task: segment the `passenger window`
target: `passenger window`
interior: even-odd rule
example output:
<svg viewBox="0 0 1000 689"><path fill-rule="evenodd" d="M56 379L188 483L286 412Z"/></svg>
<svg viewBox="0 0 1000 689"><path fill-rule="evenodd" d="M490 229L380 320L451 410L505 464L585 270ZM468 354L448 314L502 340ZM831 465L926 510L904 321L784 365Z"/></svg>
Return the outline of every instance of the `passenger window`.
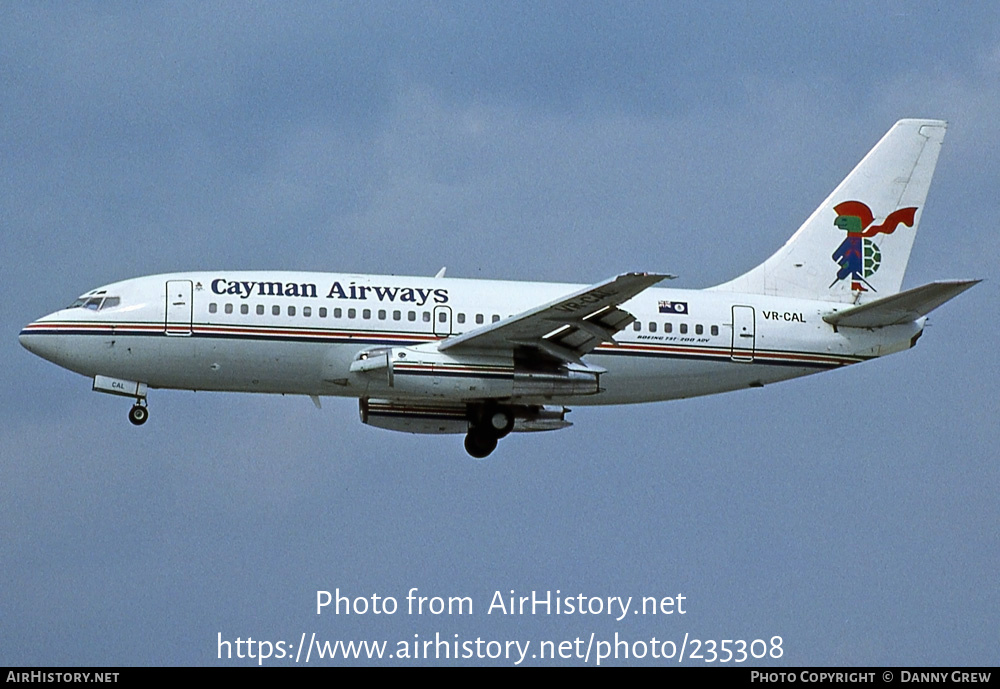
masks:
<svg viewBox="0 0 1000 689"><path fill-rule="evenodd" d="M484 322L484 318L482 314L476 314L475 318L476 324L481 324Z"/></svg>
<svg viewBox="0 0 1000 689"><path fill-rule="evenodd" d="M328 314L327 308L325 307L320 307L318 312L320 318L326 318Z"/></svg>
<svg viewBox="0 0 1000 689"><path fill-rule="evenodd" d="M457 316L457 321L460 325L465 323L465 314L460 312Z"/></svg>
<svg viewBox="0 0 1000 689"><path fill-rule="evenodd" d="M265 309L264 305L259 303L256 307L256 311L257 315L264 315Z"/></svg>
<svg viewBox="0 0 1000 689"><path fill-rule="evenodd" d="M396 321L400 321L402 316L401 311L397 310L393 310L393 320Z"/></svg>
<svg viewBox="0 0 1000 689"><path fill-rule="evenodd" d="M215 303L210 303L208 309L209 313L214 314L217 312L217 304Z"/></svg>
<svg viewBox="0 0 1000 689"><path fill-rule="evenodd" d="M672 323L668 322L664 323L664 332L667 333L671 333L672 331Z"/></svg>
<svg viewBox="0 0 1000 689"><path fill-rule="evenodd" d="M352 308L349 308L347 312L348 318L352 319L356 318L356 309Z"/></svg>
<svg viewBox="0 0 1000 689"><path fill-rule="evenodd" d="M683 334L687 334L688 330L688 326L686 323L682 323L681 325L680 323L680 333Z"/></svg>
<svg viewBox="0 0 1000 689"><path fill-rule="evenodd" d="M649 331L652 332L656 332L657 330L657 326L656 322L650 322L649 325Z"/></svg>
<svg viewBox="0 0 1000 689"><path fill-rule="evenodd" d="M430 322L431 320L431 313L426 311L422 313L422 320L425 322Z"/></svg>
<svg viewBox="0 0 1000 689"><path fill-rule="evenodd" d="M334 309L334 318L338 319L342 318L343 312L341 308L338 307Z"/></svg>
<svg viewBox="0 0 1000 689"><path fill-rule="evenodd" d="M703 334L703 327L700 323L695 326L695 332L698 336Z"/></svg>
<svg viewBox="0 0 1000 689"><path fill-rule="evenodd" d="M288 316L295 316L296 314L296 307L291 305L286 308L288 309L287 310Z"/></svg>
<svg viewBox="0 0 1000 689"><path fill-rule="evenodd" d="M719 329L717 325L712 325L711 328L711 335L716 337L719 333Z"/></svg>
<svg viewBox="0 0 1000 689"><path fill-rule="evenodd" d="M302 316L306 317L310 317L312 312L311 307L307 306L303 308Z"/></svg>
<svg viewBox="0 0 1000 689"><path fill-rule="evenodd" d="M371 310L369 309L365 309L362 311L362 315L363 319L367 319L366 320L371 318Z"/></svg>
<svg viewBox="0 0 1000 689"><path fill-rule="evenodd" d="M408 320L412 322L416 320L416 313L413 311L409 311L407 316Z"/></svg>
<svg viewBox="0 0 1000 689"><path fill-rule="evenodd" d="M641 322L637 321L633 321L633 330L637 332L642 330L641 329Z"/></svg>
<svg viewBox="0 0 1000 689"><path fill-rule="evenodd" d="M272 315L277 316L281 315L280 314L280 306L276 305L272 305Z"/></svg>
<svg viewBox="0 0 1000 689"><path fill-rule="evenodd" d="M231 303L227 303L226 305L225 303L225 313L228 314L232 314L233 312L233 306Z"/></svg>
<svg viewBox="0 0 1000 689"><path fill-rule="evenodd" d="M247 315L249 312L249 306L246 304L241 304L240 310L242 315Z"/></svg>
<svg viewBox="0 0 1000 689"><path fill-rule="evenodd" d="M492 317L492 322L497 322L500 320L500 316L496 314L495 313Z"/></svg>
<svg viewBox="0 0 1000 689"><path fill-rule="evenodd" d="M447 321L447 316L446 312L442 310L442 311L439 312L439 317L438 319L440 323L446 323Z"/></svg>
<svg viewBox="0 0 1000 689"><path fill-rule="evenodd" d="M385 320L386 318L386 310L379 309L378 314L378 319L381 320Z"/></svg>

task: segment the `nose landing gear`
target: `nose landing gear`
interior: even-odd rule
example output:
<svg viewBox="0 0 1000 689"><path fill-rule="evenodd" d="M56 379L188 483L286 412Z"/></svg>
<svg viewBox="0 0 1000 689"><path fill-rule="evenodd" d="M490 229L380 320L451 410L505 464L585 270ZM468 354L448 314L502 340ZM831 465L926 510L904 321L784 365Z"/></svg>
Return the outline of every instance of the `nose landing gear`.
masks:
<svg viewBox="0 0 1000 689"><path fill-rule="evenodd" d="M134 425L139 426L145 423L148 419L149 415L148 408L138 400L131 408L128 414L129 421Z"/></svg>
<svg viewBox="0 0 1000 689"><path fill-rule="evenodd" d="M146 405L147 383L114 378L101 375L95 375L92 389L96 391L134 399L134 404L128 414L129 421L134 425L138 426L144 424L148 419L149 413Z"/></svg>

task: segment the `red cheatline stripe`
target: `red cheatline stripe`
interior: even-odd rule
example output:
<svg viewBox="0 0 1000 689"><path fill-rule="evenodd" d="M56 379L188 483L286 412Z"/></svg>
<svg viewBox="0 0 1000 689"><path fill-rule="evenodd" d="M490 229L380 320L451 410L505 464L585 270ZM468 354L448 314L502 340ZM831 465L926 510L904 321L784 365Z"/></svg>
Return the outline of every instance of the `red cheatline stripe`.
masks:
<svg viewBox="0 0 1000 689"><path fill-rule="evenodd" d="M392 341L415 341L433 342L443 338L427 334L350 330L327 330L315 328L244 327L195 324L191 327L195 334L251 335L281 337L304 337L323 338L332 340L377 339ZM700 347L635 343L620 343L616 345L602 345L596 348L597 353L637 352L694 356L730 357L734 351L729 347ZM50 330L70 332L92 330L113 331L123 334L131 332L163 332L165 325L158 323L58 322L37 322L26 326L25 330ZM763 361L777 361L844 365L864 361L865 357L804 352L787 352L757 349L755 350L734 350L737 356L750 356ZM172 328L186 327L186 324L171 323ZM507 372L509 368L491 369L487 367L483 370L501 370Z"/></svg>
<svg viewBox="0 0 1000 689"><path fill-rule="evenodd" d="M376 338L390 340L412 341L417 340L433 341L441 338L425 334L412 334L388 332L349 330L328 330L308 328L293 329L272 327L237 327L202 325L196 324L192 327L193 333L210 334L256 335L269 335L277 337L295 337L362 338ZM164 331L164 324L160 323L153 324L64 322L42 322L28 325L24 330L52 330L72 332L80 330L114 330L123 334L130 331L159 332ZM190 327L185 323L172 323L168 326L174 329Z"/></svg>
<svg viewBox="0 0 1000 689"><path fill-rule="evenodd" d="M729 347L703 348L666 345L657 345L622 343L617 346L601 345L597 351L611 353L622 350L640 352L680 354L685 354L699 356L716 356L729 357L734 351ZM785 352L759 349L753 350L744 350L736 349L736 356L753 356L754 358L793 361L836 364L846 364L860 362L864 358L803 352Z"/></svg>
<svg viewBox="0 0 1000 689"><path fill-rule="evenodd" d="M120 324L96 323L62 323L42 322L40 323L33 323L25 327L25 330L64 330L68 331L87 330L106 330L110 331L114 329L118 331L132 330L151 331L162 331L164 326L161 324L132 324L124 323Z"/></svg>
<svg viewBox="0 0 1000 689"><path fill-rule="evenodd" d="M356 337L377 337L381 339L397 339L411 341L415 339L424 339L429 340L439 339L428 335L380 332L376 331L303 329L230 327L214 326L203 326L195 325L193 329L195 333L229 334L269 335L278 336L343 337L351 338Z"/></svg>

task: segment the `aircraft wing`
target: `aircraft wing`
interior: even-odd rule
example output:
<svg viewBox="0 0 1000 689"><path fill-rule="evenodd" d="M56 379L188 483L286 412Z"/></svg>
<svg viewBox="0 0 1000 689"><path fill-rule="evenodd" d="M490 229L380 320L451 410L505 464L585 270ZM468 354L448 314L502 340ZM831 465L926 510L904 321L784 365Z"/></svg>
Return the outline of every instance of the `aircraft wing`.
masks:
<svg viewBox="0 0 1000 689"><path fill-rule="evenodd" d="M563 361L580 362L580 358L604 342L613 342L613 336L635 320L632 315L619 308L621 304L660 281L675 276L664 274L642 273L626 273L568 295L555 301L476 329L440 343L439 350L508 350L525 347L534 348Z"/></svg>
<svg viewBox="0 0 1000 689"><path fill-rule="evenodd" d="M955 280L934 282L909 290L884 297L868 303L824 316L823 320L836 326L847 327L872 328L912 322L926 315L939 306L977 284L981 280Z"/></svg>

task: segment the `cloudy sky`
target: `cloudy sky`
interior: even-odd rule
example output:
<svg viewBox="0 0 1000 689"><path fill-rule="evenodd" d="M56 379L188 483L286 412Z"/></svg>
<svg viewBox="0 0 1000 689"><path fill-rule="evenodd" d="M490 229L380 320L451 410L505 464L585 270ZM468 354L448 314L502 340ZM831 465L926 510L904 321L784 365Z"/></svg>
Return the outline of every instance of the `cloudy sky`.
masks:
<svg viewBox="0 0 1000 689"><path fill-rule="evenodd" d="M531 640L658 640L783 638L780 665L997 664L1000 613L996 324L997 191L1000 180L1000 9L988 3L573 3L3 3L0 7L0 200L5 375L0 446L0 665L231 664L217 659L218 636L298 644L302 634L330 640ZM752 267L773 252L899 117L941 117L951 122L909 267L907 287L942 278L986 278L986 282L934 313L918 348L883 360L752 391L633 408L577 408L568 431L510 436L487 462L470 461L458 436L420 437L360 425L353 400L330 400L319 411L305 398L155 391L150 422L139 430L126 422L127 400L91 393L89 381L32 356L16 343L20 327L93 287L128 277L179 270L295 269L451 276L592 283L627 270L671 271L682 288L710 287ZM504 616L487 613L494 592L559 591L562 596L686 596L684 616ZM394 596L402 607L397 615L315 615L316 591L338 589L352 597ZM413 586L426 596L469 596L472 616L410 616L402 610Z"/></svg>

